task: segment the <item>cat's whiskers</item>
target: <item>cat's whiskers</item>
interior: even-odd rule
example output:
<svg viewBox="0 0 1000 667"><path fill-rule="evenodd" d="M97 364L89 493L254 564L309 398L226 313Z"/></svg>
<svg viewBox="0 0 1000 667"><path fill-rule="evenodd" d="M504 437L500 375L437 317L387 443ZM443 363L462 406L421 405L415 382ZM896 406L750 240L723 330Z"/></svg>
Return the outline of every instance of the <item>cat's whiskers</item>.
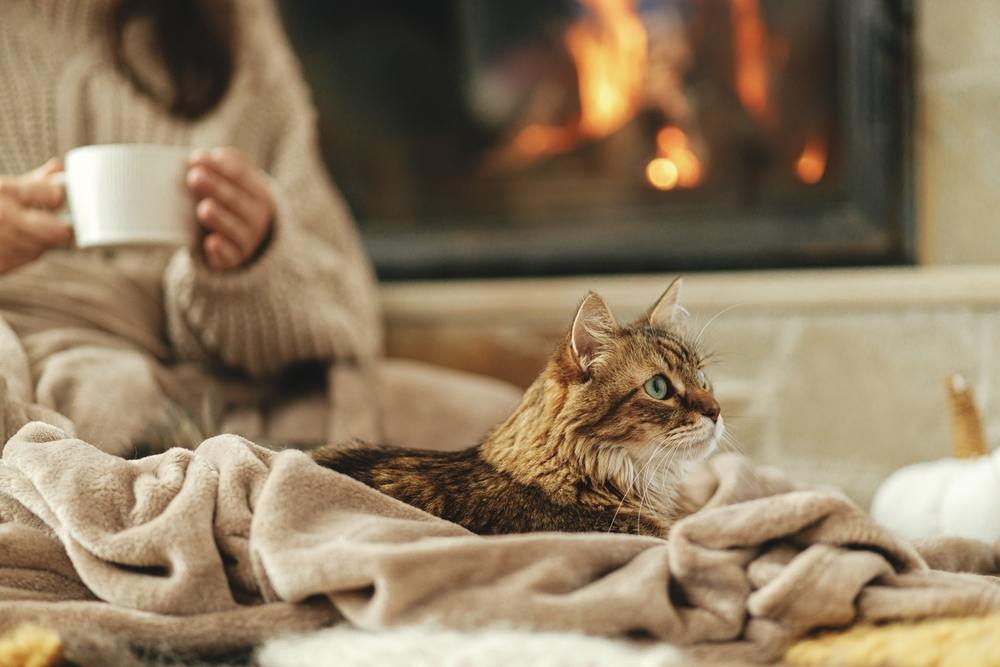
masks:
<svg viewBox="0 0 1000 667"><path fill-rule="evenodd" d="M657 512L663 513L670 504L668 491L673 489L677 480L682 476L675 466L685 461L694 450L705 445L705 436L692 436L704 429L689 427L675 431L668 436L647 460L647 467L652 464L652 474L644 474L644 484L637 514L637 531L641 525L642 508L650 498L650 487L654 488L653 500L648 505L652 508L655 502Z"/></svg>
<svg viewBox="0 0 1000 667"><path fill-rule="evenodd" d="M668 473L668 477L674 477L670 472L672 466L675 460L679 458L683 452L684 445L663 451L659 463L655 466L653 475L647 475L644 491L640 503L637 515L637 531L641 536L641 522L642 508L645 500L649 498L649 490L654 481L659 481L660 483L654 498L661 502L657 502L657 510L662 510L665 489L671 488L671 485L667 483L665 479L659 478L660 472L665 466ZM650 507L652 510L652 503Z"/></svg>
<svg viewBox="0 0 1000 667"><path fill-rule="evenodd" d="M650 475L644 475L642 492L640 499L636 521L636 531L638 535L642 535L641 528L641 518L643 505L647 497L650 483ZM658 454L665 458L672 451L662 444L648 459L644 468L647 468L655 461Z"/></svg>
<svg viewBox="0 0 1000 667"><path fill-rule="evenodd" d="M632 468L633 474L611 520L608 531L609 533L613 529L614 523L620 511L632 490L635 486L642 479L643 473L657 453L662 449L669 446L670 442L664 442L654 448L653 452L646 460L638 472L634 472L634 464ZM623 451L624 455L628 458L628 454Z"/></svg>
<svg viewBox="0 0 1000 667"><path fill-rule="evenodd" d="M698 346L700 343L703 335L711 324L722 315L736 308L751 305L747 303L739 303L737 304L733 304L721 310L710 318L703 327L702 327L694 341L694 346Z"/></svg>
<svg viewBox="0 0 1000 667"><path fill-rule="evenodd" d="M728 446L731 450L740 455L745 457L745 452L743 447L735 436L728 432L724 432L720 441L720 445Z"/></svg>
<svg viewBox="0 0 1000 667"><path fill-rule="evenodd" d="M646 457L637 472L632 464L632 473L627 486L616 509L609 527L608 532L612 530L617 517L632 491L636 485L643 482L645 478L645 471L660 452L666 448L676 446L678 437L685 434L676 432L669 434L664 440L655 440L647 444L644 449L647 451L652 450ZM622 453L631 464L631 458L623 448Z"/></svg>
<svg viewBox="0 0 1000 667"><path fill-rule="evenodd" d="M671 459L665 462L665 471L671 481L676 479L679 476L674 464L682 463L681 459L690 458L689 453L694 447L686 444L674 450L674 454ZM670 486L672 488L667 479L660 478L664 487Z"/></svg>

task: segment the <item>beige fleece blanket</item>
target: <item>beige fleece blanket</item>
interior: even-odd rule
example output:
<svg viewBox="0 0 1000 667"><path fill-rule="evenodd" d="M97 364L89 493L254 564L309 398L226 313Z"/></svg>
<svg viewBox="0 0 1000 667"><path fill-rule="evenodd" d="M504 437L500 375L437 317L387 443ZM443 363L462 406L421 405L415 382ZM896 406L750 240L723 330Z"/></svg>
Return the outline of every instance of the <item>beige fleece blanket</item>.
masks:
<svg viewBox="0 0 1000 667"><path fill-rule="evenodd" d="M793 640L814 629L867 621L978 613L1000 609L1000 586L993 577L931 570L919 551L879 528L837 491L797 490L776 473L757 470L734 456L718 456L690 475L684 495L701 510L675 525L669 539L599 534L535 534L482 538L375 492L353 480L317 466L298 450L275 453L232 435L211 438L193 451L180 448L133 462L110 456L48 424L27 424L6 444L0 465L0 631L29 618L60 626L93 626L142 644L165 644L177 650L222 651L254 643L277 634L319 627L343 618L366 629L425 623L459 629L497 625L615 635L639 633L693 647L696 653L719 658L771 660ZM938 541L926 551L935 562L972 571L996 572L999 559L992 546L966 541Z"/></svg>

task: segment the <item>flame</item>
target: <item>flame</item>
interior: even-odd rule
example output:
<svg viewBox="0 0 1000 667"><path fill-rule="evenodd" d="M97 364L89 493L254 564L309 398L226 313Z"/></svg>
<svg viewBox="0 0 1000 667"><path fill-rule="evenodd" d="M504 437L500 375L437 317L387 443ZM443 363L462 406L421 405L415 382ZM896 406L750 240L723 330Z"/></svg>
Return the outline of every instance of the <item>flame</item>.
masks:
<svg viewBox="0 0 1000 667"><path fill-rule="evenodd" d="M800 155L795 164L795 173L801 181L810 185L818 183L824 176L827 164L827 147L825 142L822 138L814 137L807 141Z"/></svg>
<svg viewBox="0 0 1000 667"><path fill-rule="evenodd" d="M731 0L731 15L735 61L734 65L735 85L737 95L743 105L760 124L768 125L772 123L773 117L769 101L770 80L767 59L767 50L768 36L766 27L761 18L759 0Z"/></svg>
<svg viewBox="0 0 1000 667"><path fill-rule="evenodd" d="M514 140L515 147L522 156L532 159L569 150L583 139L599 139L610 135L628 123L643 103L643 85L647 67L647 33L636 11L636 0L579 0L588 9L587 16L569 27L565 36L566 47L576 66L581 115L566 127L534 125L524 128Z"/></svg>
<svg viewBox="0 0 1000 667"><path fill-rule="evenodd" d="M646 176L651 185L662 190L669 190L675 187L690 188L700 185L703 175L703 169L700 161L690 146L688 137L680 128L672 126L664 126L657 134L656 142L658 155L646 166ZM672 178L665 177L669 170L674 174ZM663 183L669 183L669 187L663 187Z"/></svg>
<svg viewBox="0 0 1000 667"><path fill-rule="evenodd" d="M589 138L600 138L609 135L622 127L634 116L642 102L642 90L647 64L647 33L636 11L636 0L579 0L591 10L592 21L579 22L569 27L566 34L566 45L576 64L581 108L579 127L580 133Z"/></svg>
<svg viewBox="0 0 1000 667"><path fill-rule="evenodd" d="M566 152L582 140L596 140L609 136L627 124L644 104L644 87L648 64L648 35L637 11L637 0L578 0L587 10L586 16L566 29L565 44L576 67L580 107L579 117L565 126L531 125L521 130L514 140L514 148L522 158L531 160L552 154ZM691 188L701 184L703 177L702 163L690 146L687 135L678 127L665 126L657 134L657 155L646 165L645 174L649 184L658 189Z"/></svg>

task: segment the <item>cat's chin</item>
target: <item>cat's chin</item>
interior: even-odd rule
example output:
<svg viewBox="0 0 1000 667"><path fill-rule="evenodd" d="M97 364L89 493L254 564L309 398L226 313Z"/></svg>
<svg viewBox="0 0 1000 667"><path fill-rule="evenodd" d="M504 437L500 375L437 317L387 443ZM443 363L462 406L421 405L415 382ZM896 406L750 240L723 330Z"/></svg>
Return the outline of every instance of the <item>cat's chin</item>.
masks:
<svg viewBox="0 0 1000 667"><path fill-rule="evenodd" d="M702 457L702 458L706 458L715 452L719 447L725 432L725 423L722 415L719 413L717 420L714 424L708 448Z"/></svg>
<svg viewBox="0 0 1000 667"><path fill-rule="evenodd" d="M725 428L721 414L714 423L706 418L701 427L682 441L671 445L672 453L666 453L660 442L647 443L634 451L630 458L635 470L642 473L684 475L691 466L708 458L718 450ZM668 464L667 469L661 466L662 461Z"/></svg>
<svg viewBox="0 0 1000 667"><path fill-rule="evenodd" d="M717 451L722 440L725 430L725 424L722 415L720 414L713 426L711 432L704 445L703 450L694 460L701 460L706 459Z"/></svg>
<svg viewBox="0 0 1000 667"><path fill-rule="evenodd" d="M693 435L690 441L684 445L685 453L684 459L689 462L703 460L715 452L718 448L725 431L725 426L723 418L720 414L715 422L705 419L703 428Z"/></svg>

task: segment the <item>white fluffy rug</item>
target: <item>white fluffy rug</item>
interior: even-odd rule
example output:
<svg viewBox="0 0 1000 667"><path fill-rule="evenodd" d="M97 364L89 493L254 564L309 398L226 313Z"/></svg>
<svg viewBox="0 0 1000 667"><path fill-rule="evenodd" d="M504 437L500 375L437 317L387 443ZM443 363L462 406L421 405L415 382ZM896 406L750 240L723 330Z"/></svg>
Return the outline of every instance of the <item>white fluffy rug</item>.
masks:
<svg viewBox="0 0 1000 667"><path fill-rule="evenodd" d="M369 632L343 626L308 634L291 636L266 642L256 653L256 663L262 667L390 667L398 665L418 667L602 667L621 665L640 667L681 667L691 664L680 650L668 644L629 642L569 633L488 630L463 632L414 627L378 632Z"/></svg>

